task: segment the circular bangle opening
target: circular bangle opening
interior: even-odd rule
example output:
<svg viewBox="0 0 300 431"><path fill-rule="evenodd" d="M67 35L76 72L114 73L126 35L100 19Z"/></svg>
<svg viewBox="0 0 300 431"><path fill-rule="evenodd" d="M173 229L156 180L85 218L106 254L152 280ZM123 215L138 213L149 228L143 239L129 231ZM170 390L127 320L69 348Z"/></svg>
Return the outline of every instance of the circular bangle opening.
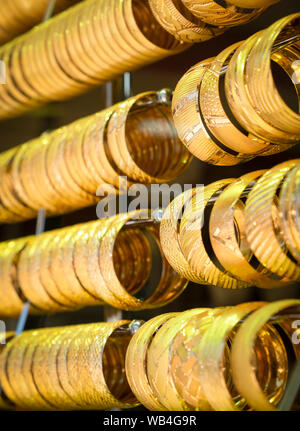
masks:
<svg viewBox="0 0 300 431"><path fill-rule="evenodd" d="M138 167L147 174L159 181L169 180L175 178L183 172L192 160L192 155L181 142L178 137L173 120L170 104L165 103L160 101L160 93L153 95L147 95L136 102L130 110L127 119L125 128L126 142L128 150L133 160Z"/></svg>
<svg viewBox="0 0 300 431"><path fill-rule="evenodd" d="M126 377L125 364L126 351L133 335L133 331L131 329L131 323L114 330L107 340L103 353L103 373L108 388L112 395L120 402L135 405L137 404L137 400L132 392Z"/></svg>

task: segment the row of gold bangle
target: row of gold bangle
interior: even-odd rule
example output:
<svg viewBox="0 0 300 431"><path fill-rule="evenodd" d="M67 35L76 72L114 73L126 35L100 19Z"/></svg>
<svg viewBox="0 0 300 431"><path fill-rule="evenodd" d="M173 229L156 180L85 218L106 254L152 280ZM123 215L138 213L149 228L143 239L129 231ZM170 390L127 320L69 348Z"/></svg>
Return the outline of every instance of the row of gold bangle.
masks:
<svg viewBox="0 0 300 431"><path fill-rule="evenodd" d="M128 344L136 326L125 320L111 323L99 323L58 328L50 328L28 331L10 341L2 353L0 361L0 377L3 394L15 405L24 409L45 410L84 410L120 408L132 408L138 403L128 385L125 373L125 355Z"/></svg>
<svg viewBox="0 0 300 431"><path fill-rule="evenodd" d="M299 13L281 19L266 29L255 34L245 41L237 43L227 48L214 58L208 59L197 64L188 71L179 82L174 93L173 102L173 116L176 128L181 140L192 153L201 160L216 165L233 165L247 161L258 155L263 156L280 152L290 148L300 140L300 119L299 110L294 110L288 106L277 89L272 72L272 64L276 63L285 71L290 78L299 99L300 91L300 59L299 52L300 40Z"/></svg>
<svg viewBox="0 0 300 431"><path fill-rule="evenodd" d="M13 0L15 1L0 0L0 7L1 12L0 21L0 45L23 33L42 21L45 15L49 1L47 0ZM54 10L55 14L63 10L68 8L78 2L80 0L56 0Z"/></svg>
<svg viewBox="0 0 300 431"><path fill-rule="evenodd" d="M158 316L145 323L124 321L83 325L27 331L10 341L0 355L0 381L2 388L2 398L24 409L57 410L67 410L123 408L133 407L140 403L150 410L158 411L171 410L181 411L210 410L276 410L285 393L291 367L300 358L299 329L295 323L300 315L300 300L288 299L271 303L256 302L212 309L200 308L178 313L171 313ZM294 409L299 409L299 398L294 405Z"/></svg>
<svg viewBox="0 0 300 431"><path fill-rule="evenodd" d="M293 322L299 315L300 300L282 300L269 304L259 302L242 304L237 306L211 309L200 308L180 313L175 313L158 316L147 322L135 333L128 347L126 358L126 372L130 386L137 398L150 410L173 410L178 411L201 410L205 411L210 410L234 411L245 410L275 410L285 392L289 370L289 360L297 360L300 356L299 344L295 343L299 338L299 328L297 333ZM287 353L292 346L292 359ZM298 399L294 408L300 408ZM285 337L289 346L285 344Z"/></svg>
<svg viewBox="0 0 300 431"><path fill-rule="evenodd" d="M127 187L136 182L145 184L167 182L175 178L186 169L193 157L178 138L172 119L170 103L171 98L167 89L162 91L142 93L99 113L84 118L52 132L45 133L38 138L0 154L0 181L2 185L0 192L0 222L8 223L20 221L36 217L38 210L43 208L48 216L64 213L94 204L108 193L119 193L119 189L126 186L120 182L120 176L127 176ZM128 193L126 189L120 192Z"/></svg>
<svg viewBox="0 0 300 431"><path fill-rule="evenodd" d="M181 51L190 46L181 43L163 29L155 19L147 3L143 0L86 0L65 11L0 48L0 59L6 64L6 85L0 86L0 119L11 117L55 100L63 100L84 92L117 76Z"/></svg>
<svg viewBox="0 0 300 431"><path fill-rule="evenodd" d="M268 171L256 171L247 174L238 179L230 178L214 182L208 186L191 189L176 197L164 213L160 229L160 237L163 250L169 262L178 273L196 283L214 285L225 288L241 288L253 285L264 288L272 288L300 280L300 228L299 224L300 174L300 160L296 159L278 165Z"/></svg>
<svg viewBox="0 0 300 431"><path fill-rule="evenodd" d="M0 316L18 316L27 300L31 305L31 313L46 314L64 311L71 311L86 306L106 303L120 309L129 310L137 310L160 307L170 302L180 295L187 285L187 280L176 273L161 253L162 264L161 277L154 292L149 296L146 284L152 273L152 254L156 245L160 250L159 229L155 222L147 223L146 227L130 225L126 222L148 217L148 211L140 211L122 214L103 220L96 221L47 232L42 235L22 238L12 241L0 243L0 270L1 278L0 295L1 299Z"/></svg>

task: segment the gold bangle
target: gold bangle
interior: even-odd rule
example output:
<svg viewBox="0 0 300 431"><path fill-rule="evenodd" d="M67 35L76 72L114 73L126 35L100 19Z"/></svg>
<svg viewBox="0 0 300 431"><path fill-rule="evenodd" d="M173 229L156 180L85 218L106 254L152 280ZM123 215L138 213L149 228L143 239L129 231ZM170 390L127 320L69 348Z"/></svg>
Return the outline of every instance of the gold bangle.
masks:
<svg viewBox="0 0 300 431"><path fill-rule="evenodd" d="M104 300L114 306L129 310L137 310L160 307L172 301L180 295L187 285L187 280L179 276L168 263L162 253L163 270L161 279L155 291L150 297L145 300L140 299L135 297L125 290L116 274L112 258L113 249L117 236L127 221L135 217L146 218L149 210L142 210L126 214L121 214L115 218L113 229L107 231L104 235L101 242L99 254L100 268L103 279L105 283L105 287L102 292ZM160 247L157 230L154 227L148 230L152 234L158 245Z"/></svg>
<svg viewBox="0 0 300 431"><path fill-rule="evenodd" d="M224 360L225 354L227 347L227 340L235 326L248 314L252 311L264 305L264 303L246 303L227 310L226 309L219 315L215 319L204 333L200 335L200 342L196 343L193 351L197 358L198 362L199 381L201 382L201 387L206 398L209 403L215 410L230 411L243 409L243 400L239 399L233 400L227 383L228 375L225 374L228 369L228 357Z"/></svg>
<svg viewBox="0 0 300 431"><path fill-rule="evenodd" d="M278 206L276 203L276 194L285 176L299 163L299 159L280 164L265 173L258 181L251 191L247 200L245 210L245 222L247 239L254 254L264 265L268 270L275 274L281 279L285 281L297 281L300 277L300 267L297 261L291 256L287 252L282 244L283 233L282 230L282 223L278 214Z"/></svg>
<svg viewBox="0 0 300 431"><path fill-rule="evenodd" d="M185 192L174 199L166 209L163 214L160 227L160 239L163 251L166 258L170 264L180 275L189 280L198 283L205 283L203 279L198 276L196 272L192 270L182 251L179 240L179 219L184 206L192 198L194 191L194 189Z"/></svg>
<svg viewBox="0 0 300 431"><path fill-rule="evenodd" d="M147 368L149 347L154 336L157 331L163 324L177 315L177 313L170 313L155 317L143 324L133 337L128 347L126 355L126 375L131 388L138 400L147 408L152 411L161 411L165 410L165 406L161 403L155 395L150 384Z"/></svg>
<svg viewBox="0 0 300 431"><path fill-rule="evenodd" d="M181 79L177 85L174 93L172 105L173 117L176 129L181 140L191 153L203 161L213 164L225 166L229 166L237 164L250 159L255 156L247 154L233 152L228 149L219 141L211 137L205 124L199 107L200 103L199 96L199 90L204 76L211 67L213 60L212 58L194 65Z"/></svg>
<svg viewBox="0 0 300 431"><path fill-rule="evenodd" d="M283 230L287 246L290 252L299 263L300 260L300 242L299 233L300 229L299 220L299 209L297 205L299 201L299 179L300 169L298 165L286 176L280 192L279 209L279 213L281 218Z"/></svg>
<svg viewBox="0 0 300 431"><path fill-rule="evenodd" d="M256 376L252 361L253 357L253 345L258 332L269 321L271 317L286 309L300 305L300 301L295 299L287 299L268 304L254 312L242 323L235 336L233 341L231 353L232 374L234 383L239 392L244 396L251 407L257 410L275 410L280 398L274 396L274 393L267 397ZM271 324L276 323L272 319ZM277 383L281 380L279 376ZM282 392L278 395L282 396Z"/></svg>
<svg viewBox="0 0 300 431"><path fill-rule="evenodd" d="M170 357L172 353L174 339L179 331L180 331L188 319L190 319L194 316L201 316L208 309L201 308L187 311L171 318L160 328L154 336L148 348L147 361L147 374L149 377L150 384L154 394L161 404L168 410L182 411L191 410L191 408L180 396L177 391L172 377L170 365Z"/></svg>
<svg viewBox="0 0 300 431"><path fill-rule="evenodd" d="M298 19L300 14L294 14L281 19L265 30L255 34L244 42L236 51L230 62L226 73L225 84L226 96L232 111L241 125L254 135L278 144L292 144L299 140L299 115L286 105L276 88L270 67L271 59L284 67L291 77L294 71L286 66L282 57L287 57L290 63L299 58L298 52L293 53L293 48L297 49L297 41L290 46L279 48L280 52L272 54L272 49L275 42L284 30L296 33L292 23ZM262 51L264 56L264 62L261 56ZM259 71L257 75L253 70ZM260 55L256 56L259 51Z"/></svg>
<svg viewBox="0 0 300 431"><path fill-rule="evenodd" d="M213 0L182 0L182 2L188 10L203 21L211 25L225 27L231 27L244 24L256 18L268 7L264 4L258 7L249 7L246 8L238 6L234 7L233 2L225 0L222 5L218 2Z"/></svg>
<svg viewBox="0 0 300 431"><path fill-rule="evenodd" d="M251 262L252 253L245 234L245 226L244 205L241 200L242 193L250 186L253 186L266 171L255 171L241 177L238 181L228 186L221 194L213 205L209 221L209 228L211 244L217 258L223 267L236 278L262 288L270 288L279 287L284 284L280 281L269 278L272 274L262 266L254 267Z"/></svg>
<svg viewBox="0 0 300 431"><path fill-rule="evenodd" d="M170 362L171 371L174 384L178 393L182 398L193 410L200 411L209 411L213 409L208 402L203 391L199 377L198 364L198 358L194 351L196 345L200 342L205 332L214 321L217 316L225 310L222 308L209 309L186 320L185 324L179 331L174 339Z"/></svg>
<svg viewBox="0 0 300 431"><path fill-rule="evenodd" d="M155 17L162 27L177 39L184 42L188 43L203 42L223 33L225 30L205 23L195 16L186 8L184 4L177 0L149 0L150 7Z"/></svg>
<svg viewBox="0 0 300 431"><path fill-rule="evenodd" d="M202 224L205 210L211 198L227 186L235 181L234 179L229 179L215 182L206 187L200 197L199 193L194 195L191 201L187 204L181 220L179 238L180 244L184 255L193 271L208 284L217 285L221 287L234 289L247 287L248 283L234 278L223 268L213 262L205 247L203 237Z"/></svg>

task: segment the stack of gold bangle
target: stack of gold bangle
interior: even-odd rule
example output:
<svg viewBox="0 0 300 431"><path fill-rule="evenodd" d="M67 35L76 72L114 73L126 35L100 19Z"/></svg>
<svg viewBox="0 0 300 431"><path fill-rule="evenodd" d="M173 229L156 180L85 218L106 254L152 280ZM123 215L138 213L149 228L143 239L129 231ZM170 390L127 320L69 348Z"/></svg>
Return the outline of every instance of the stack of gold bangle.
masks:
<svg viewBox="0 0 300 431"><path fill-rule="evenodd" d="M244 42L234 44L223 51L216 57L198 63L187 72L178 83L173 98L173 117L180 139L193 154L201 160L216 165L233 165L247 161L258 155L263 156L280 152L290 148L300 140L300 115L289 107L281 97L274 81L271 67L273 62L277 63L288 75L293 83L299 100L300 90L300 60L299 51L300 41L299 12L279 20L265 30L255 34Z"/></svg>
<svg viewBox="0 0 300 431"><path fill-rule="evenodd" d="M50 0L13 0L15 1L0 0L0 8L1 12L0 21L0 45L23 33L31 28L35 25L40 23L45 15L49 1ZM80 0L56 0L54 10L55 14L63 10L68 8L78 2Z"/></svg>
<svg viewBox="0 0 300 431"><path fill-rule="evenodd" d="M2 353L0 359L0 379L3 392L8 399L17 406L25 409L44 410L89 410L118 408L122 409L135 407L138 403L128 385L125 373L125 356L127 347L132 335L138 326L137 322L120 321L108 323L99 323L58 328L51 328L28 331L10 341Z"/></svg>
<svg viewBox="0 0 300 431"><path fill-rule="evenodd" d="M0 272L1 276L0 297L0 316L18 316L25 302L30 301L32 313L51 313L75 310L81 307L106 303L123 310L138 310L161 307L175 299L180 295L187 285L187 280L176 273L162 254L162 264L161 279L151 297L145 298L145 292L141 291L150 277L152 265L152 239L160 249L158 224L150 221L145 224L140 224L148 215L148 211L139 211L122 214L106 219L47 232L41 235L0 243ZM139 219L139 225L126 225L126 223Z"/></svg>
<svg viewBox="0 0 300 431"><path fill-rule="evenodd" d="M299 339L299 330L295 329L294 321L300 314L300 300L292 299L269 303L247 303L232 307L209 309L196 309L180 313L168 314L156 317L144 324L135 334L129 344L126 357L126 372L129 384L136 397L150 410L173 410L177 411L200 410L227 410L231 411L248 410L276 410L285 392L289 370L289 361L300 360L300 344L294 341ZM293 357L287 355L291 349Z"/></svg>
<svg viewBox="0 0 300 431"><path fill-rule="evenodd" d="M137 182L145 184L167 182L175 178L187 168L193 157L178 138L172 119L169 92L163 89L161 92L147 92L133 97L108 109L77 121L69 125L49 133L22 145L0 154L0 181L3 186L0 190L0 222L7 223L20 221L36 217L39 208L44 208L48 216L64 213L96 203L108 193L118 193L125 185L120 183L120 176L127 176L127 185Z"/></svg>
<svg viewBox="0 0 300 431"><path fill-rule="evenodd" d="M0 87L0 118L12 117L54 100L63 100L84 92L124 72L134 70L140 67L184 50L191 45L181 43L163 29L155 19L147 3L143 0L86 0L58 15L18 38L0 48L0 59L7 65L6 84Z"/></svg>
<svg viewBox="0 0 300 431"><path fill-rule="evenodd" d="M205 41L221 34L228 28L246 23L256 18L268 7L273 4L279 0L261 1L251 1L252 5L247 6L245 2L232 0L224 1L224 5L217 1L211 0L149 0L150 6L154 15L163 28L177 39L187 43L192 43Z"/></svg>
<svg viewBox="0 0 300 431"><path fill-rule="evenodd" d="M178 273L192 281L202 284L214 285L225 288L241 288L253 285L264 288L273 288L300 280L300 228L299 224L300 174L300 159L281 163L268 171L257 171L244 175L239 179L228 179L217 181L203 188L199 187L185 192L177 197L164 212L160 230L160 237L163 251L169 262ZM203 226L208 226L208 237Z"/></svg>

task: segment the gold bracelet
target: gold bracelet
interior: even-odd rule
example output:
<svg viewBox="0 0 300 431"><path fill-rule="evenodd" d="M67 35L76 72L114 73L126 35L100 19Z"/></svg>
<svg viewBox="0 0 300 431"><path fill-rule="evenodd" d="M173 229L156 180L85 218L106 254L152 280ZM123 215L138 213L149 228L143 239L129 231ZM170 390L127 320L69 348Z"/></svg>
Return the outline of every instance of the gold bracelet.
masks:
<svg viewBox="0 0 300 431"><path fill-rule="evenodd" d="M154 411L161 411L165 410L165 406L161 403L155 395L149 381L147 366L148 360L148 350L152 340L157 330L169 320L178 315L177 313L169 313L160 316L156 316L144 324L136 333L130 342L126 355L126 375L131 388L138 400L148 409Z"/></svg>
<svg viewBox="0 0 300 431"><path fill-rule="evenodd" d="M284 281L297 281L300 277L300 268L299 264L293 257L289 255L284 245L284 235L282 231L282 224L281 219L276 201L276 194L282 182L287 174L299 163L299 159L283 163L274 167L265 173L258 181L251 191L246 202L245 211L245 222L247 239L254 254L264 265L267 269Z"/></svg>
<svg viewBox="0 0 300 431"><path fill-rule="evenodd" d="M229 1L225 0L222 4L214 0L182 0L182 2L188 10L203 21L211 25L225 27L231 27L247 23L258 17L265 10L268 5L263 2L261 6L242 7L238 5L234 6L234 1Z"/></svg>
<svg viewBox="0 0 300 431"><path fill-rule="evenodd" d="M242 323L240 328L237 332L233 341L231 357L232 373L234 383L239 392L244 396L251 407L257 410L276 410L276 406L280 400L284 386L284 382L287 378L282 375L287 373L287 369L278 364L277 373L278 373L275 385L277 393L272 392L268 394L263 388L258 380L253 367L253 345L258 333L269 321L273 324L277 322L274 319L270 320L271 317L291 307L300 307L300 301L295 299L288 299L275 302L264 306L253 313ZM287 368L287 358L285 365ZM280 317L276 319L280 321ZM281 381L281 385L277 384Z"/></svg>

